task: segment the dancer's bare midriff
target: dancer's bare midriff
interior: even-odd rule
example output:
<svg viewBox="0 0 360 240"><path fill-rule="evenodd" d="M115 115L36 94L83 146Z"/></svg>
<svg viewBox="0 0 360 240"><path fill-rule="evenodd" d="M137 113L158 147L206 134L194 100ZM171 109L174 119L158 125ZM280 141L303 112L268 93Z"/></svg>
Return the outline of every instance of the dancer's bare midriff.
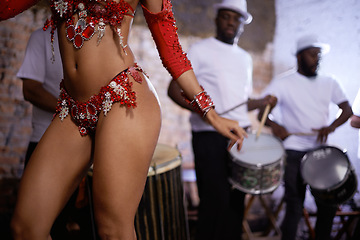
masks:
<svg viewBox="0 0 360 240"><path fill-rule="evenodd" d="M65 87L70 95L75 99L81 101L85 101L91 96L99 92L100 88L108 84L110 80L123 70L133 65L135 61L135 58L129 46L124 49L119 44L120 39L119 38L110 27L106 27L105 34L99 43L96 35L91 39L86 41L83 46L79 49L74 48L73 44L66 37L66 32L65 24L62 24L59 28L59 46L61 52L64 70L64 81ZM130 26L132 22L132 17L128 16L125 16L121 25L124 46L128 44L128 35Z"/></svg>

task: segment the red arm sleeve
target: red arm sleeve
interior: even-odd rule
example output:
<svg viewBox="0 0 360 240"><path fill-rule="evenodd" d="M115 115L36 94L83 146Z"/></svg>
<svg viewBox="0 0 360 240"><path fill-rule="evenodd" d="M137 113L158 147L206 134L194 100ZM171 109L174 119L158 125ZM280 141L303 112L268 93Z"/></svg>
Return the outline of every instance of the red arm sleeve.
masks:
<svg viewBox="0 0 360 240"><path fill-rule="evenodd" d="M153 13L149 11L146 7L142 5L143 10L145 18L151 32L153 38L157 47L160 57L164 66L168 71L175 80L183 73L193 68L185 52L183 52L181 45L180 46L178 35L176 31L177 29L175 19L173 15L172 9L172 5L170 0L163 0L163 7L161 12L157 13Z"/></svg>
<svg viewBox="0 0 360 240"><path fill-rule="evenodd" d="M13 17L29 8L37 3L40 0L0 0L0 21L8 19Z"/></svg>

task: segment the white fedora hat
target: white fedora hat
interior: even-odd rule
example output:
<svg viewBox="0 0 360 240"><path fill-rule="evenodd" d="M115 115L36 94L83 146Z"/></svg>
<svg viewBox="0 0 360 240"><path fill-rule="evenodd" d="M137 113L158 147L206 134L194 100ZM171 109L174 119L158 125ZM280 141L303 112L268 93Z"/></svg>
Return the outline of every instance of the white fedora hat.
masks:
<svg viewBox="0 0 360 240"><path fill-rule="evenodd" d="M318 39L318 36L311 34L313 35L307 35L300 37L297 41L295 54L299 53L299 52L308 48L314 47L319 48L321 49L321 53L324 54L328 53L330 49L330 45L322 42Z"/></svg>
<svg viewBox="0 0 360 240"><path fill-rule="evenodd" d="M240 13L244 18L244 24L249 24L252 20L252 16L251 14L247 12L247 4L246 0L224 0L220 3L218 3L214 4L214 8L217 13L219 9L227 9Z"/></svg>

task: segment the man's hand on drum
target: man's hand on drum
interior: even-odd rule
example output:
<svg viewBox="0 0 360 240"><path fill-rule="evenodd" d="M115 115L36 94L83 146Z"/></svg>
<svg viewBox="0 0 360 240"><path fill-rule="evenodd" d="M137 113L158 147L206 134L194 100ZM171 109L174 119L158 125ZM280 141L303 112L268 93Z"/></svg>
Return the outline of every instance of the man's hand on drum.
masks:
<svg viewBox="0 0 360 240"><path fill-rule="evenodd" d="M282 140L284 140L290 135L286 128L285 128L282 126L274 122L273 121L270 125L270 126L272 130L272 132L274 135Z"/></svg>
<svg viewBox="0 0 360 240"><path fill-rule="evenodd" d="M266 105L270 105L271 109L275 107L277 103L277 98L274 96L272 95L268 95L266 96L262 99L262 103L263 107L268 106Z"/></svg>
<svg viewBox="0 0 360 240"><path fill-rule="evenodd" d="M239 150L241 149L244 138L248 136L245 130L239 126L238 122L236 121L221 117L216 113L214 109L212 109L206 114L205 118L219 133L226 137L230 139L230 143L228 147L228 151L232 148L234 144L237 144L237 149Z"/></svg>
<svg viewBox="0 0 360 240"><path fill-rule="evenodd" d="M322 143L328 142L327 141L328 135L333 132L335 131L335 127L334 127L330 125L330 126L325 127L318 129L312 129L313 131L318 132L317 137L317 142Z"/></svg>

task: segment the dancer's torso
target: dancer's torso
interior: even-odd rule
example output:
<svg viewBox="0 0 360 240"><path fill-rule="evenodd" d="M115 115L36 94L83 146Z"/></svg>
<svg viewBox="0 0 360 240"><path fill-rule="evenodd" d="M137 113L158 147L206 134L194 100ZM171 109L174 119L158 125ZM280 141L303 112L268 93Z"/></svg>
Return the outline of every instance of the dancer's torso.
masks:
<svg viewBox="0 0 360 240"><path fill-rule="evenodd" d="M130 26L132 23L134 10L140 0L117 0L111 1L81 0L61 0L52 2L53 15L57 25L59 40L59 45L62 57L64 72L64 80L65 86L69 94L79 101L86 100L92 95L96 94L102 86L107 85L112 78L121 71L134 64L135 58L128 45L127 47ZM107 10L106 8L114 8L115 5L116 11ZM100 25L105 26L103 31ZM81 24L85 27L79 28Z"/></svg>

